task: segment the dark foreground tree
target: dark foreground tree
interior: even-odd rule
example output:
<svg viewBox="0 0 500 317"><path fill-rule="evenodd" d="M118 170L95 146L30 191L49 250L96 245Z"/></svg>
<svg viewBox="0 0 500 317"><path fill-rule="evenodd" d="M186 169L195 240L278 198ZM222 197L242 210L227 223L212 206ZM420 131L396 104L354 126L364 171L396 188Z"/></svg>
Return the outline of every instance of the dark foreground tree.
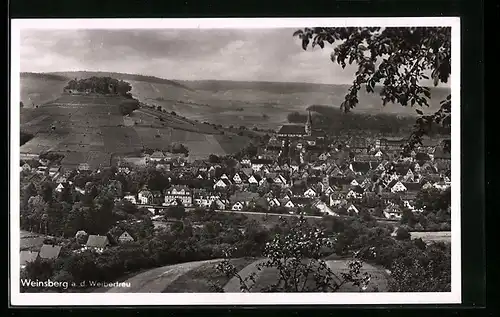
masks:
<svg viewBox="0 0 500 317"><path fill-rule="evenodd" d="M267 260L256 265L259 271L267 268L277 270L277 277L274 283L256 291L273 292L336 292L345 284L351 284L366 289L371 276L367 273L361 273L362 261L355 259L348 263L346 272L334 272L323 259L325 248L332 249L334 241L323 233L324 231L309 224L305 218L301 217L298 221L292 223L282 218L282 225L285 231L276 235L266 245L262 254ZM225 259L216 266L217 271L223 273L230 278L236 277L240 282L240 291L245 292L250 292L255 288L257 273L255 272L247 276L240 275L239 270L229 261L232 251L227 251ZM222 287L214 285L215 289L220 292L224 291Z"/></svg>
<svg viewBox="0 0 500 317"><path fill-rule="evenodd" d="M358 67L353 81L340 108L347 113L358 104L358 92L364 87L368 93L379 93L384 104L389 103L397 103L403 106L428 106L431 95L431 89L422 85L422 80L432 79L435 87L440 83L447 83L451 74L451 27L360 27L338 28L313 27L297 30L293 35L299 37L302 41L302 47L305 51L311 43L312 47L318 46L323 49L326 44L336 45L331 55L332 62L339 64L343 69L348 64L355 63ZM420 116L417 120L415 128L403 150L404 154L408 153L421 142L423 136L428 134L434 122L446 128L451 126L451 94L446 99L441 102L441 108L432 115L424 115L420 109L415 110ZM450 144L448 140L444 147L449 151ZM380 89L375 85L382 85Z"/></svg>

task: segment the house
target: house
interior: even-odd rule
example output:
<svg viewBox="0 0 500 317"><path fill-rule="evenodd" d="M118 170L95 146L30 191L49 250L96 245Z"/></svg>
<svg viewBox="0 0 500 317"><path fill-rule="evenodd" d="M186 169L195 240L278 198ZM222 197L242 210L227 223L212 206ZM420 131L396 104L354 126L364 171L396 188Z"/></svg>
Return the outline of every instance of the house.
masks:
<svg viewBox="0 0 500 317"><path fill-rule="evenodd" d="M410 182L402 182L403 186L405 187L407 192L419 192L421 188L421 184L420 183Z"/></svg>
<svg viewBox="0 0 500 317"><path fill-rule="evenodd" d="M316 191L312 188L308 188L303 194L304 197L313 198L317 196L318 195Z"/></svg>
<svg viewBox="0 0 500 317"><path fill-rule="evenodd" d="M87 248L92 249L99 252L102 252L106 247L110 245L110 243L107 236L95 235L89 235L86 245Z"/></svg>
<svg viewBox="0 0 500 317"><path fill-rule="evenodd" d="M54 167L50 167L49 170L49 176L52 177L56 175L60 170L60 166L56 166Z"/></svg>
<svg viewBox="0 0 500 317"><path fill-rule="evenodd" d="M318 158L318 160L323 161L327 160L331 155L327 152L323 152L325 153L320 154Z"/></svg>
<svg viewBox="0 0 500 317"><path fill-rule="evenodd" d="M243 158L240 162L241 165L244 166L248 167L251 166L251 160L248 158Z"/></svg>
<svg viewBox="0 0 500 317"><path fill-rule="evenodd" d="M347 212L349 213L353 212L357 214L359 213L359 210L352 204L347 208Z"/></svg>
<svg viewBox="0 0 500 317"><path fill-rule="evenodd" d="M130 168L125 166L126 167L118 167L117 171L119 171L117 172L123 174L127 175L130 174L131 171Z"/></svg>
<svg viewBox="0 0 500 317"><path fill-rule="evenodd" d="M364 189L360 186L355 186L347 193L346 198L349 199L361 199L363 195L364 191Z"/></svg>
<svg viewBox="0 0 500 317"><path fill-rule="evenodd" d="M191 207L193 204L193 198L192 191L186 186L175 185L171 187L165 191L163 205L168 206L177 205L179 201L183 206L187 207Z"/></svg>
<svg viewBox="0 0 500 317"><path fill-rule="evenodd" d="M248 183L252 185L258 185L260 180L260 177L257 175L253 175L248 178Z"/></svg>
<svg viewBox="0 0 500 317"><path fill-rule="evenodd" d="M70 186L68 185L63 183L59 183L54 190L59 193L63 191L66 187L66 186Z"/></svg>
<svg viewBox="0 0 500 317"><path fill-rule="evenodd" d="M403 204L404 208L406 208L413 211L415 209L412 203L408 200L403 200Z"/></svg>
<svg viewBox="0 0 500 317"><path fill-rule="evenodd" d="M402 215L402 212L397 205L393 204L391 204L391 205L384 209L384 216L388 219L401 219Z"/></svg>
<svg viewBox="0 0 500 317"><path fill-rule="evenodd" d="M281 202L281 205L286 208L294 208L296 207L294 203L293 204L292 200L287 200L289 201L285 201Z"/></svg>
<svg viewBox="0 0 500 317"><path fill-rule="evenodd" d="M272 165L273 161L272 160L264 159L253 159L255 160L251 160L251 166L252 170L256 172L261 170L264 166L268 165Z"/></svg>
<svg viewBox="0 0 500 317"><path fill-rule="evenodd" d="M403 185L404 184L396 179L394 179L388 184L387 188L388 187L392 193L402 192L407 190L407 188Z"/></svg>
<svg viewBox="0 0 500 317"><path fill-rule="evenodd" d="M229 180L227 179L220 179L214 184L213 188L216 189L224 189L228 188L231 184Z"/></svg>
<svg viewBox="0 0 500 317"><path fill-rule="evenodd" d="M300 207L302 208L306 206L311 204L311 199L306 197L292 197L292 199L291 200L296 207Z"/></svg>
<svg viewBox="0 0 500 317"><path fill-rule="evenodd" d="M243 178L242 177L239 173L235 173L235 174L232 179L234 183L239 184L241 184L243 182Z"/></svg>
<svg viewBox="0 0 500 317"><path fill-rule="evenodd" d="M62 247L57 245L53 245L43 244L41 248L39 253L39 257L42 259L57 259L61 251Z"/></svg>
<svg viewBox="0 0 500 317"><path fill-rule="evenodd" d="M152 153L149 158L150 161L160 161L165 159L166 158L164 154L160 151L156 151Z"/></svg>
<svg viewBox="0 0 500 317"><path fill-rule="evenodd" d="M134 204L137 204L137 201L135 195L128 194L124 196L123 199L130 202Z"/></svg>
<svg viewBox="0 0 500 317"><path fill-rule="evenodd" d="M282 187L287 185L287 179L283 176L280 174L273 179L273 183L277 185Z"/></svg>
<svg viewBox="0 0 500 317"><path fill-rule="evenodd" d="M231 207L231 210L236 211L241 211L243 209L244 205L243 203L238 201L239 202L235 202Z"/></svg>
<svg viewBox="0 0 500 317"><path fill-rule="evenodd" d="M331 195L334 191L332 187L328 186L324 191L324 194L327 195Z"/></svg>
<svg viewBox="0 0 500 317"><path fill-rule="evenodd" d="M270 198L268 201L268 205L271 207L280 207L281 205L280 201L276 198Z"/></svg>
<svg viewBox="0 0 500 317"><path fill-rule="evenodd" d="M219 199L216 199L214 202L215 206L217 210L225 210L226 208L226 203L223 201Z"/></svg>
<svg viewBox="0 0 500 317"><path fill-rule="evenodd" d="M371 164L368 162L353 162L349 165L349 169L355 173L355 174L362 175L366 174L371 168Z"/></svg>
<svg viewBox="0 0 500 317"><path fill-rule="evenodd" d="M46 173L48 169L47 166L39 166L36 171L36 173L40 174L44 174Z"/></svg>
<svg viewBox="0 0 500 317"><path fill-rule="evenodd" d="M60 183L66 183L68 180L66 176L62 175L56 175L55 179L54 177L54 182L59 184Z"/></svg>
<svg viewBox="0 0 500 317"><path fill-rule="evenodd" d="M131 242L135 241L133 237L126 231L125 231L117 238L118 242L122 243Z"/></svg>
<svg viewBox="0 0 500 317"><path fill-rule="evenodd" d="M138 200L140 204L152 204L153 202L153 195L149 190L145 189L143 190L141 190L138 194Z"/></svg>
<svg viewBox="0 0 500 317"><path fill-rule="evenodd" d="M89 171L91 169L89 164L87 163L82 163L78 165L78 170L81 171Z"/></svg>
<svg viewBox="0 0 500 317"><path fill-rule="evenodd" d="M192 167L196 169L197 172L207 172L209 167L209 164L206 162L202 160L195 160L191 165Z"/></svg>
<svg viewBox="0 0 500 317"><path fill-rule="evenodd" d="M278 137L283 138L291 138L304 137L309 134L307 133L304 125L300 125L286 124L288 125L283 125L280 129L277 134Z"/></svg>
<svg viewBox="0 0 500 317"><path fill-rule="evenodd" d="M356 179L353 179L350 183L351 186L359 186L360 185L357 181Z"/></svg>
<svg viewBox="0 0 500 317"><path fill-rule="evenodd" d="M365 178L361 184L360 186L365 189L369 188L370 186L371 188L372 182L369 178Z"/></svg>
<svg viewBox="0 0 500 317"><path fill-rule="evenodd" d="M326 214L332 216L340 216L332 210L327 204L319 200L313 205L318 209L318 210L324 214Z"/></svg>

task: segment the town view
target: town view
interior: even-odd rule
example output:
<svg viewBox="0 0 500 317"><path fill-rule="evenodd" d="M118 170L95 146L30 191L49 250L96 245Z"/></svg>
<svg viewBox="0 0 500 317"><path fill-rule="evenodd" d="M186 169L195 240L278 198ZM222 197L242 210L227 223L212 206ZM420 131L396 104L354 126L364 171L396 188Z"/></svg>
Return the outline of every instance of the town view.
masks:
<svg viewBox="0 0 500 317"><path fill-rule="evenodd" d="M451 92L450 88L451 28L429 27L383 28L313 28L287 29L23 30L21 34L20 115L20 292L177 293L238 292L451 292Z"/></svg>

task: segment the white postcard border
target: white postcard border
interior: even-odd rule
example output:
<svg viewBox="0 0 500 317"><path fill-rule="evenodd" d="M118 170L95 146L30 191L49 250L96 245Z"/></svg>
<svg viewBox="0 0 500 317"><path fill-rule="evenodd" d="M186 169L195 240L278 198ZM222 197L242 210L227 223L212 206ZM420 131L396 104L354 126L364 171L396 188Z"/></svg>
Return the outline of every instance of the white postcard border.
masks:
<svg viewBox="0 0 500 317"><path fill-rule="evenodd" d="M12 306L83 306L112 305L127 306L150 305L293 305L307 304L349 305L370 304L446 304L461 303L461 257L460 188L460 19L456 17L417 17L415 18L306 18L184 19L17 19L11 20L11 73L10 170L10 298ZM358 26L406 27L415 26L452 26L451 92L452 104L452 166L452 218L451 222L452 232L452 283L451 292L443 293L262 293L190 293L170 294L136 293L132 294L104 293L20 293L19 249L20 237L19 203L20 191L19 167L20 83L20 29L155 29L182 28L186 29L201 28L209 29L246 28L270 29L275 28L299 28L309 26L333 26L337 27Z"/></svg>

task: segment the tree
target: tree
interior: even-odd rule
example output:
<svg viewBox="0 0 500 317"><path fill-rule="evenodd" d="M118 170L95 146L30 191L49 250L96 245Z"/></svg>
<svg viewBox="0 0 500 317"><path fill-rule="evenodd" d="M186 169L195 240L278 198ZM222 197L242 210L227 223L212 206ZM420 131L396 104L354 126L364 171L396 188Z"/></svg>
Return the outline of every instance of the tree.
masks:
<svg viewBox="0 0 500 317"><path fill-rule="evenodd" d="M312 47L318 46L323 49L325 45L340 42L334 49L331 55L331 60L344 68L349 64L355 63L358 67L354 80L341 105L343 111L348 112L358 104L358 93L364 85L368 93L379 93L384 105L389 102L397 103L403 106L428 106L431 95L430 87L421 86L421 81L429 78L429 72L435 87L440 83L447 83L451 74L451 27L363 27L333 28L315 27L298 30L292 34L301 38L303 50L307 50L310 43ZM441 108L435 113L431 115L424 115L420 108L415 110L420 116L417 120L415 128L403 150L404 153L409 153L416 146L421 143L422 137L430 132L433 123L440 124L448 130L451 124L451 94L441 101ZM446 150L450 151L450 142L446 141ZM381 89L376 88L376 85L382 85Z"/></svg>
<svg viewBox="0 0 500 317"><path fill-rule="evenodd" d="M422 189L417 195L415 202L415 207L419 209L423 209L425 211L431 211L438 212L436 211L446 210L450 206L451 202L451 189L449 188L443 191L433 187L426 189Z"/></svg>
<svg viewBox="0 0 500 317"><path fill-rule="evenodd" d="M370 276L366 273L361 274L362 263L359 259L348 263L348 273L335 274L321 258L323 248L331 246L331 240L324 235L323 231L310 225L305 218L301 217L298 221L292 222L282 219L283 233L277 234L267 243L264 249L263 256L269 259L257 265L258 270L269 268L276 269L278 273L275 282L260 291L275 292L334 292L339 290L341 286L347 283L366 289ZM218 271L225 274L229 277L235 277L239 279L241 292L251 292L256 283L256 274L254 273L246 277L241 276L238 270L230 263L229 259L225 259L215 267ZM225 257L230 258L232 252L228 250ZM221 287L215 287L218 292L223 291Z"/></svg>
<svg viewBox="0 0 500 317"><path fill-rule="evenodd" d="M76 241L81 244L85 244L88 238L88 234L83 230L81 230L77 232L75 236Z"/></svg>
<svg viewBox="0 0 500 317"><path fill-rule="evenodd" d="M185 208L183 206L179 205L175 206L170 206L167 210L165 215L167 218L182 219L186 216Z"/></svg>
<svg viewBox="0 0 500 317"><path fill-rule="evenodd" d="M46 181L42 183L41 190L40 194L45 202L49 203L53 201L53 185L49 182Z"/></svg>
<svg viewBox="0 0 500 317"><path fill-rule="evenodd" d="M215 163L213 164L219 163L221 162L220 158L216 155L214 154L210 154L209 157L209 162L211 163Z"/></svg>
<svg viewBox="0 0 500 317"><path fill-rule="evenodd" d="M403 255L395 260L391 268L391 278L389 281L389 287L390 291L401 292L449 292L451 289L451 259L450 244L436 243L423 250L415 247L408 250Z"/></svg>
<svg viewBox="0 0 500 317"><path fill-rule="evenodd" d="M409 240L411 237L411 235L407 229L403 227L399 227L396 232L396 239L399 240Z"/></svg>

